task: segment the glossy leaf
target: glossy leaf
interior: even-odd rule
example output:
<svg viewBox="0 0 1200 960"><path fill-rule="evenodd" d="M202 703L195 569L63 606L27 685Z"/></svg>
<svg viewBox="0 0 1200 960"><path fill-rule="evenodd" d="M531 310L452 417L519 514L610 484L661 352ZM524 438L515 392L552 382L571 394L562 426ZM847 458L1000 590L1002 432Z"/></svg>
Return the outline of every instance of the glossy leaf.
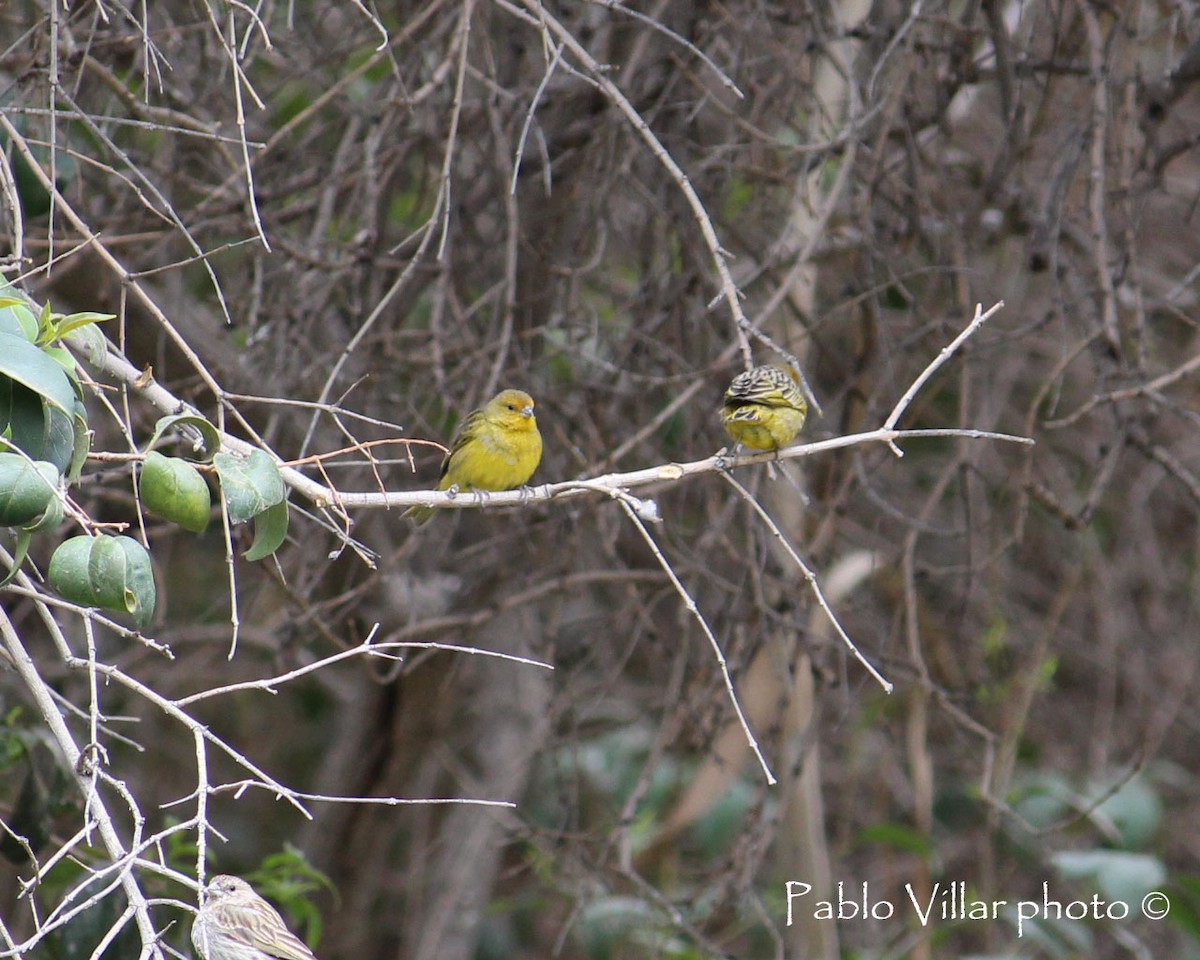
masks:
<svg viewBox="0 0 1200 960"><path fill-rule="evenodd" d="M193 533L201 533L208 525L211 509L211 495L205 479L191 463L180 458L167 457L154 450L147 454L141 470L139 488L143 505L150 512L172 522Z"/></svg>
<svg viewBox="0 0 1200 960"><path fill-rule="evenodd" d="M280 473L273 459L261 450L254 450L248 458L226 452L218 453L214 458L230 520L235 523L248 521L284 500L286 491Z"/></svg>
<svg viewBox="0 0 1200 960"><path fill-rule="evenodd" d="M42 515L56 498L56 491L59 473L55 465L44 461L31 461L18 453L0 453L0 526L23 526L30 523Z"/></svg>
<svg viewBox="0 0 1200 960"><path fill-rule="evenodd" d="M83 535L66 540L54 553L49 564L48 579L52 587L65 598L79 604L128 613L138 628L143 629L151 622L156 600L155 584L149 555L138 542L127 537L92 537Z"/></svg>
<svg viewBox="0 0 1200 960"><path fill-rule="evenodd" d="M28 299L16 293L10 285L0 286L0 331L21 337L31 343L36 339L38 331L37 319L30 307Z"/></svg>
<svg viewBox="0 0 1200 960"><path fill-rule="evenodd" d="M42 333L42 342L49 342L64 338L83 328L116 318L113 314L85 311L67 315L57 315Z"/></svg>
<svg viewBox="0 0 1200 960"><path fill-rule="evenodd" d="M23 338L9 333L0 332L0 374L30 389L65 414L73 411L76 392L64 369L43 351Z"/></svg>
<svg viewBox="0 0 1200 960"><path fill-rule="evenodd" d="M21 384L0 377L0 434L32 459L53 462L60 472L65 472L72 463L76 442L74 419L81 416L82 406L76 399L74 416L64 413ZM84 421L82 430L88 429Z"/></svg>
<svg viewBox="0 0 1200 960"><path fill-rule="evenodd" d="M273 554L283 543L287 534L289 518L289 507L285 499L267 509L254 517L255 530L254 541L243 557L250 561L257 561Z"/></svg>

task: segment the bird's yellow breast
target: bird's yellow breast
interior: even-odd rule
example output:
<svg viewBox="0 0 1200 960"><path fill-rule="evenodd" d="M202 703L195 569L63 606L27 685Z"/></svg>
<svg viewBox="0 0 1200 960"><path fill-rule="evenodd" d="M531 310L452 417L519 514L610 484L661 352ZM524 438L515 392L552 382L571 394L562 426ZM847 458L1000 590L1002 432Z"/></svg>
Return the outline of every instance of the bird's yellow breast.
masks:
<svg viewBox="0 0 1200 960"><path fill-rule="evenodd" d="M496 423L485 420L478 425L472 437L454 452L438 488L444 490L454 486L489 491L507 490L521 486L529 480L539 464L542 452L542 440L533 418L520 418L518 423Z"/></svg>

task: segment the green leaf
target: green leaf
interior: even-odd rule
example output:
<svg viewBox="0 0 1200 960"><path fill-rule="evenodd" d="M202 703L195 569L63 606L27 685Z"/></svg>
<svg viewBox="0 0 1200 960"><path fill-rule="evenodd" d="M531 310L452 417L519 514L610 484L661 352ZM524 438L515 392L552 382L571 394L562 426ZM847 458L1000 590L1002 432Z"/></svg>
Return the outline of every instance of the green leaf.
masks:
<svg viewBox="0 0 1200 960"><path fill-rule="evenodd" d="M1135 777L1106 799L1093 812L1093 817L1107 820L1119 831L1123 845L1128 848L1145 847L1157 832L1163 821L1163 804L1157 792L1144 778ZM1089 795L1102 795L1105 785L1097 783L1089 791Z"/></svg>
<svg viewBox="0 0 1200 960"><path fill-rule="evenodd" d="M77 401L75 414L72 420L73 444L71 458L67 472L68 483L73 484L77 482L91 447L92 438L86 417L86 411L82 403Z"/></svg>
<svg viewBox="0 0 1200 960"><path fill-rule="evenodd" d="M1200 878L1190 874L1174 873L1172 877L1170 918L1173 924L1181 929L1195 940L1200 941Z"/></svg>
<svg viewBox="0 0 1200 960"><path fill-rule="evenodd" d="M190 532L201 533L208 525L211 508L211 497L207 483L195 467L181 458L167 457L154 450L147 454L141 470L139 488L143 505L148 511L177 524Z"/></svg>
<svg viewBox="0 0 1200 960"><path fill-rule="evenodd" d="M320 937L322 924L320 915L310 898L311 894L323 889L333 893L336 900L337 890L328 877L309 864L301 851L290 844L286 844L284 851L268 855L257 870L253 871L247 878L263 895L278 904L288 919L290 927L303 931L305 941L315 950Z"/></svg>
<svg viewBox="0 0 1200 960"><path fill-rule="evenodd" d="M29 542L36 533L57 528L62 521L65 511L64 500L60 495L53 495L43 512L31 521L21 526L15 547L13 565L9 575L0 586L7 585L13 578L27 555ZM53 480L57 485L58 477L57 472L52 479L47 468L54 465L41 462L37 469L45 480Z"/></svg>
<svg viewBox="0 0 1200 960"><path fill-rule="evenodd" d="M257 561L273 554L283 544L287 533L289 517L289 507L285 498L254 517L255 533L252 545L244 554L246 560Z"/></svg>
<svg viewBox="0 0 1200 960"><path fill-rule="evenodd" d="M48 579L52 587L65 598L76 603L130 614L139 630L144 629L151 622L156 601L156 594L150 556L138 542L127 537L92 536L82 535L70 539L61 544L52 555L48 571Z"/></svg>
<svg viewBox="0 0 1200 960"><path fill-rule="evenodd" d="M1116 850L1095 849L1076 851L1062 851L1050 859L1062 875L1070 879L1089 878L1095 880L1103 899L1120 900L1132 905L1140 901L1146 894L1159 887L1166 881L1167 873L1164 864L1156 857Z"/></svg>
<svg viewBox="0 0 1200 960"><path fill-rule="evenodd" d="M168 430L174 428L178 430L193 442L195 448L204 450L202 456L192 458L204 463L212 459L221 446L220 434L214 426L201 416L190 414L178 414L160 418L155 425L155 429L147 448L153 448Z"/></svg>
<svg viewBox="0 0 1200 960"><path fill-rule="evenodd" d="M75 440L72 418L63 413L55 407L43 402L42 398L24 386L4 378L0 378L0 431L6 439L33 459L52 462L64 473L71 464ZM75 405L77 412L84 410L77 399Z"/></svg>
<svg viewBox="0 0 1200 960"><path fill-rule="evenodd" d="M74 426L76 411L72 410L70 414L64 414L55 407L47 405L44 409L46 429L44 446L38 454L38 458L51 462L64 474L71 465L74 455L76 438Z"/></svg>
<svg viewBox="0 0 1200 960"><path fill-rule="evenodd" d="M7 441L28 454L36 457L36 451L41 445L45 430L44 402L36 393L9 379L0 377L0 430Z"/></svg>
<svg viewBox="0 0 1200 960"><path fill-rule="evenodd" d="M6 586L14 580L21 568L27 556L29 547L35 534L44 530L56 529L62 521L64 514L64 504L61 497L53 496L43 513L31 522L22 526L18 532L12 555L12 564L8 574L0 582L0 587Z"/></svg>
<svg viewBox="0 0 1200 960"><path fill-rule="evenodd" d="M103 556L105 551L112 549L111 538L81 535L66 540L54 551L48 570L48 579L55 590L67 599L86 606L100 606L98 587L92 581L90 571L92 555Z"/></svg>
<svg viewBox="0 0 1200 960"><path fill-rule="evenodd" d="M44 335L49 328L51 324L53 314L51 308L50 302L48 300L43 304L38 317L38 336L34 342L40 347L45 342Z"/></svg>
<svg viewBox="0 0 1200 960"><path fill-rule="evenodd" d="M55 498L59 474L55 465L44 461L31 461L17 453L0 453L0 526L25 526L43 514Z"/></svg>
<svg viewBox="0 0 1200 960"><path fill-rule="evenodd" d="M280 473L273 459L263 451L255 449L248 458L227 452L218 453L213 460L221 481L222 489L230 519L234 523L245 522L284 500L286 492Z"/></svg>
<svg viewBox="0 0 1200 960"><path fill-rule="evenodd" d="M25 525L21 528L22 534L27 533L31 535L43 531L55 529L62 522L65 510L63 499L59 496L54 496L44 512L32 522ZM15 561L15 565L19 565L19 561Z"/></svg>
<svg viewBox="0 0 1200 960"><path fill-rule="evenodd" d="M33 533L28 528L23 528L18 532L12 555L12 564L8 573L0 582L0 588L7 586L15 579L28 553L28 548L33 538Z"/></svg>
<svg viewBox="0 0 1200 960"><path fill-rule="evenodd" d="M37 338L37 320L29 306L29 301L22 295L12 293L15 289L9 284L4 284L0 289L6 293L0 297L0 332L18 336L31 343Z"/></svg>
<svg viewBox="0 0 1200 960"><path fill-rule="evenodd" d="M114 571L113 582L121 584L123 609L130 614L139 630L145 630L151 623L156 603L156 591L152 565L149 554L139 542L131 538L122 536L115 539L124 556L123 574L118 577ZM120 609L115 606L111 609Z"/></svg>
<svg viewBox="0 0 1200 960"><path fill-rule="evenodd" d="M76 350L80 351L87 362L94 366L99 366L107 354L107 341L105 335L95 325L86 325L73 331L65 337L67 343Z"/></svg>
<svg viewBox="0 0 1200 960"><path fill-rule="evenodd" d="M1019 815L1037 827L1045 827L1071 814L1073 798L1078 794L1072 784L1059 772L1045 772L1032 777L1017 789L1013 804Z"/></svg>
<svg viewBox="0 0 1200 960"><path fill-rule="evenodd" d="M62 339L83 328L116 318L113 314L90 312L85 311L63 316L54 324L54 332L53 339Z"/></svg>
<svg viewBox="0 0 1200 960"><path fill-rule="evenodd" d="M928 838L918 830L901 823L887 822L873 825L866 828L859 834L859 843L890 847L922 856L929 856L933 851L933 847Z"/></svg>
<svg viewBox="0 0 1200 960"><path fill-rule="evenodd" d="M0 374L28 388L65 413L74 411L75 390L63 368L41 350L23 338L9 333L0 332Z"/></svg>
<svg viewBox="0 0 1200 960"><path fill-rule="evenodd" d="M76 361L73 355L65 347L52 344L42 346L43 352L62 367L69 377L74 377L77 367Z"/></svg>

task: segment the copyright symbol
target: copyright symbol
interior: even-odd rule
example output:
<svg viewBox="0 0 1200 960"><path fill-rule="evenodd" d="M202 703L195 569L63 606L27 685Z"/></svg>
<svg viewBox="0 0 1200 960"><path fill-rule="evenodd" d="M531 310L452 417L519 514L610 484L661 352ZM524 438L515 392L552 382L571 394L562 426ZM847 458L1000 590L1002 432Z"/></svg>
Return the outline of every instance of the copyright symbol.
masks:
<svg viewBox="0 0 1200 960"><path fill-rule="evenodd" d="M1160 920L1166 917L1170 910L1170 902L1167 895L1159 891L1153 891L1144 896L1141 906L1143 915L1151 920Z"/></svg>

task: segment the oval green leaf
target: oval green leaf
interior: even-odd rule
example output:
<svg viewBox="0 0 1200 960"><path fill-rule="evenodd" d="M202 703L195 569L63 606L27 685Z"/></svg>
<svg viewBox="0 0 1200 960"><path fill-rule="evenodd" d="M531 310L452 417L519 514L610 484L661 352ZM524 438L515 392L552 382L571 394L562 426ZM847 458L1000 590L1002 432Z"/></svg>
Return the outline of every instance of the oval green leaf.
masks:
<svg viewBox="0 0 1200 960"><path fill-rule="evenodd" d="M222 490L231 522L238 523L248 521L284 500L286 492L280 473L273 459L263 451L255 449L248 458L227 452L218 453L214 458L214 463L221 481Z"/></svg>
<svg viewBox="0 0 1200 960"><path fill-rule="evenodd" d="M5 440L28 454L40 444L45 428L44 403L38 395L22 385L4 377L0 377L0 430Z"/></svg>
<svg viewBox="0 0 1200 960"><path fill-rule="evenodd" d="M0 434L32 459L53 462L63 474L72 463L76 442L74 419L80 416L83 409L79 401L75 402L75 417L66 415L56 407L46 403L36 393L19 383L0 377ZM86 421L82 427L86 433Z"/></svg>
<svg viewBox="0 0 1200 960"><path fill-rule="evenodd" d="M151 621L157 600L150 556L138 542L128 537L90 536L82 535L67 540L58 547L51 558L48 570L48 579L52 587L65 598L76 603L130 614L138 629L144 629Z"/></svg>
<svg viewBox="0 0 1200 960"><path fill-rule="evenodd" d="M44 352L20 336L0 331L0 374L25 386L59 409L65 414L73 411L76 393L64 369Z"/></svg>
<svg viewBox="0 0 1200 960"><path fill-rule="evenodd" d="M154 450L147 454L141 470L139 488L143 505L150 512L172 522L193 533L202 533L209 522L211 507L211 497L207 483L195 467L181 458L167 457Z"/></svg>
<svg viewBox="0 0 1200 960"><path fill-rule="evenodd" d="M9 284L5 283L0 288L0 331L19 336L31 343L36 339L38 331L38 320L30 308L28 299Z"/></svg>
<svg viewBox="0 0 1200 960"><path fill-rule="evenodd" d="M42 515L56 498L56 487L59 474L55 465L44 461L32 462L17 453L0 453L0 526L26 526Z"/></svg>

